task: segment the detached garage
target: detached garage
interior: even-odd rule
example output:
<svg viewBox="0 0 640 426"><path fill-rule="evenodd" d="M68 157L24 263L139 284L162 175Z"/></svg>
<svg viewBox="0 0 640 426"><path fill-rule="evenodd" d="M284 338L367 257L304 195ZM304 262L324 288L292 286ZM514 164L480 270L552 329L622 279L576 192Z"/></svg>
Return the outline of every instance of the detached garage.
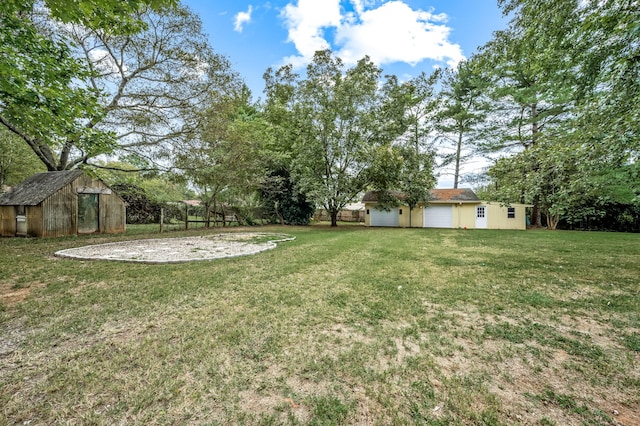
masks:
<svg viewBox="0 0 640 426"><path fill-rule="evenodd" d="M513 204L506 206L496 202L487 202L479 199L471 189L465 188L461 189L432 189L429 201L419 203L411 210L407 205L387 211L378 208L377 194L372 191L366 193L363 199L366 211L365 220L365 226L390 226L436 228L501 229L526 229L526 207L531 207L523 204ZM402 200L402 194L397 194L398 198Z"/></svg>
<svg viewBox="0 0 640 426"><path fill-rule="evenodd" d="M34 175L13 188L11 191L0 196L0 236L22 236L49 237L80 234L103 233L121 233L126 229L125 201L100 180L91 178L79 170L40 173Z"/></svg>
<svg viewBox="0 0 640 426"><path fill-rule="evenodd" d="M462 189L435 189L431 191L430 198L427 203L423 205L423 227L430 228L463 228L461 227L473 228L475 207L483 203L472 190L467 188Z"/></svg>

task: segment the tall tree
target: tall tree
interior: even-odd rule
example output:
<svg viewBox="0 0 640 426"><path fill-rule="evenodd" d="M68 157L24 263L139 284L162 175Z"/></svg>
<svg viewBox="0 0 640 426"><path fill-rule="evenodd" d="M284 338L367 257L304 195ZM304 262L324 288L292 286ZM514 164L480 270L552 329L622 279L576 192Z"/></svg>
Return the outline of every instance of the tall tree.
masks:
<svg viewBox="0 0 640 426"><path fill-rule="evenodd" d="M57 149L61 149L66 141L73 140L76 147L85 154L96 155L113 149L113 138L110 132L96 129L86 124L103 116L103 110L95 94L81 84L89 79L91 72L87 65L73 56L68 38L58 34L45 34L37 24L36 2L32 0L5 0L0 11L0 124L23 140L42 161L49 170L66 169L65 159L55 154ZM81 25L97 29L108 29L111 33L130 34L142 29L145 25L131 14L147 4L156 9L175 4L175 0L133 0L125 2L111 2L106 0L67 2L63 0L45 0L44 5L50 11L52 19L66 24Z"/></svg>
<svg viewBox="0 0 640 426"><path fill-rule="evenodd" d="M397 110L397 114L401 115L404 110L404 119L399 124L399 130L406 128L403 134L394 143L391 153L395 154L395 158L389 158L389 153L385 153L382 157L381 166L374 169L379 176L383 172L385 183L376 188L380 205L384 207L398 204L404 201L409 207L409 219L411 227L412 212L418 203L429 199L430 190L435 186L436 180L434 173L435 150L432 142L438 107L438 100L435 94L435 87L441 77L441 71L437 70L429 76L423 72L415 78L395 88L398 93L392 97L392 103ZM398 190L389 191L384 188Z"/></svg>
<svg viewBox="0 0 640 426"><path fill-rule="evenodd" d="M422 151L416 150L412 147L404 146L400 148L400 153L402 160L402 166L400 170L398 188L404 196L404 202L409 206L410 214L410 221L409 226L412 227L412 212L419 202L423 202L429 199L430 190L435 186L436 181L433 170L434 158L434 151Z"/></svg>
<svg viewBox="0 0 640 426"><path fill-rule="evenodd" d="M638 2L622 0L592 1L562 0L555 2L536 0L501 0L504 13L513 16L508 30L497 34L495 39L486 46L480 55L492 65L485 67L495 78L506 75L500 71L531 70L517 75L528 75L527 84L504 84L521 80L513 78L496 80L494 95L503 92L510 95L501 102L520 101L522 110L529 104L524 137L517 131L513 133L518 146L526 150L513 157L500 160L490 172L503 196L518 185L509 185L504 178L509 167L519 170L526 176L520 179L509 178L521 184L519 196L545 211L550 227L554 227L560 219L570 222L602 216L615 188L611 185L602 185L602 176L614 177L637 161L640 141L636 123L640 116L638 104L640 100L640 46L637 42L640 31ZM521 67L511 67L509 57L524 58L525 64ZM502 131L520 127L502 125Z"/></svg>
<svg viewBox="0 0 640 426"><path fill-rule="evenodd" d="M499 1L505 14L514 12L509 28L495 33L494 38L482 48L477 60L491 84L489 93L493 101L492 112L488 117L485 134L480 149L486 153L511 153L534 147L543 137L552 138L561 137L566 127L562 125L571 118L575 99L573 95L576 79L572 72L571 47L568 39L578 24L578 17L575 13L575 0L565 0L544 4L536 0ZM533 198L532 224L540 224L540 213L538 199ZM530 164L534 172L537 166L535 162ZM541 8L536 10L534 3Z"/></svg>
<svg viewBox="0 0 640 426"><path fill-rule="evenodd" d="M338 212L371 183L372 157L380 145L389 145L407 129L403 124L405 110L397 108L397 104L405 101L393 97L398 83L396 79L390 78L380 87L381 70L366 57L362 59L353 67L345 70L343 62L329 51L317 51L307 69L306 79L301 79L289 72L290 68L285 68L276 73L270 71L266 81L277 82L269 87L280 89L267 92L273 95L287 93L277 104L281 108L283 120L279 125L285 126L292 141L291 148L292 174L299 188L329 212L332 226L336 226Z"/></svg>
<svg viewBox="0 0 640 426"><path fill-rule="evenodd" d="M273 221L289 225L307 225L312 217L315 210L315 202L309 198L302 188L296 184L292 175L293 171L292 154L297 131L294 125L294 115L293 111L295 88L299 75L295 74L291 65L286 65L274 71L271 67L264 72L266 100L262 109L263 117L269 125L269 133L271 137L265 139L263 146L263 158L266 171L260 186L260 195L265 213Z"/></svg>
<svg viewBox="0 0 640 426"><path fill-rule="evenodd" d="M104 115L87 122L84 126L114 133L119 153L135 154L150 159L166 158L172 151L172 147L195 133L200 125L201 107L215 101L215 97L223 94L228 86L236 84L238 79L227 59L213 52L202 30L200 19L183 6L156 10L144 8L134 15L147 26L134 34L114 34L106 30L96 30L79 26L53 27L64 34L77 46L76 54L88 65L91 72L87 89L98 97L103 107ZM90 154L77 150L73 140L66 139L60 151L59 167L72 167L91 158Z"/></svg>
<svg viewBox="0 0 640 426"><path fill-rule="evenodd" d="M604 200L600 197L599 188L591 178L590 171L582 168L582 157L586 155L584 146L574 143L557 143L551 140L543 139L533 146L512 156L499 159L489 172L492 181L490 197L506 204L517 202L531 203L535 201L546 219L546 228L554 230L562 219L571 225L587 217L598 217L604 213L601 207Z"/></svg>
<svg viewBox="0 0 640 426"><path fill-rule="evenodd" d="M462 164L475 152L474 147L480 143L481 124L485 121L488 108L487 95L488 83L478 71L473 60L460 62L455 70L450 69L445 72L440 93L440 110L436 117L436 130L440 138L444 139L448 144L453 146L453 154L445 156L442 166L447 166L453 163L454 169L454 188L458 188L460 181Z"/></svg>
<svg viewBox="0 0 640 426"><path fill-rule="evenodd" d="M266 127L257 111L250 103L250 93L245 86L241 86L230 92L227 96L218 98L215 103L211 104L204 114L204 124L200 132L187 140L175 153L176 165L199 191L201 198L205 205L205 212L208 220L210 214L220 212L221 202L225 193L244 194L255 192L258 188L260 177L264 176L261 158L261 149L263 140L268 137Z"/></svg>

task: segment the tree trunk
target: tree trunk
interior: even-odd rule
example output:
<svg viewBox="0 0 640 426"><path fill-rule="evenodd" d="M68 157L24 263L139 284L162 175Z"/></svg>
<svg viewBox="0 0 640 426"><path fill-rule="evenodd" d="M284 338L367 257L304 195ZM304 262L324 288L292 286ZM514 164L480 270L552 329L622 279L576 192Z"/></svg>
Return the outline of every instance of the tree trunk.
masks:
<svg viewBox="0 0 640 426"><path fill-rule="evenodd" d="M531 221L530 225L533 226L540 226L542 225L541 216L541 210L539 206L539 198L537 195L533 200L533 204L531 217Z"/></svg>
<svg viewBox="0 0 640 426"><path fill-rule="evenodd" d="M547 221L547 228L550 230L556 230L559 220L559 215L553 215L547 210L545 213Z"/></svg>
<svg viewBox="0 0 640 426"><path fill-rule="evenodd" d="M204 216L205 222L205 227L208 228L210 227L210 217L211 211L209 202L206 202L205 205L205 218Z"/></svg>
<svg viewBox="0 0 640 426"><path fill-rule="evenodd" d="M462 140L463 136L463 132L462 128L460 128L458 133L458 137L456 153L455 173L454 176L454 189L458 189L459 180L460 168L461 154Z"/></svg>
<svg viewBox="0 0 640 426"><path fill-rule="evenodd" d="M331 210L330 213L331 221L331 225L332 227L336 227L337 226L337 222L338 210Z"/></svg>

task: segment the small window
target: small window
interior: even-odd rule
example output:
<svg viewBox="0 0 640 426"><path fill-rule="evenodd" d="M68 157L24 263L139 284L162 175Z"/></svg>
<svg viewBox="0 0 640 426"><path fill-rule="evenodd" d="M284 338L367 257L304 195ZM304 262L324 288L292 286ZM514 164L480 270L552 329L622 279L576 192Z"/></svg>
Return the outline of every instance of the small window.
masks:
<svg viewBox="0 0 640 426"><path fill-rule="evenodd" d="M515 218L515 208L511 207L510 207L508 208L507 209L507 217L510 218Z"/></svg>
<svg viewBox="0 0 640 426"><path fill-rule="evenodd" d="M399 215L402 215L402 209L399 209Z"/></svg>
<svg viewBox="0 0 640 426"><path fill-rule="evenodd" d="M369 209L366 210L366 211L367 216L368 215L370 214Z"/></svg>
<svg viewBox="0 0 640 426"><path fill-rule="evenodd" d="M477 207L477 218L484 218L485 216L485 207Z"/></svg>

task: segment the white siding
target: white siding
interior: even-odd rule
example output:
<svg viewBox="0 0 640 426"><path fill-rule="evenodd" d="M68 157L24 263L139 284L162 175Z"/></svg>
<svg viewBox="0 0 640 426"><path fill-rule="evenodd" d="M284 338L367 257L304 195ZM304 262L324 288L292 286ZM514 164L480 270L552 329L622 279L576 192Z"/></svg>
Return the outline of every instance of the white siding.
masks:
<svg viewBox="0 0 640 426"><path fill-rule="evenodd" d="M399 210L396 208L389 211L379 210L374 208L370 210L370 226L375 226L398 227L399 225Z"/></svg>
<svg viewBox="0 0 640 426"><path fill-rule="evenodd" d="M453 228L453 208L449 205L444 206L429 206L424 209L424 213L423 220L424 227L431 228Z"/></svg>

